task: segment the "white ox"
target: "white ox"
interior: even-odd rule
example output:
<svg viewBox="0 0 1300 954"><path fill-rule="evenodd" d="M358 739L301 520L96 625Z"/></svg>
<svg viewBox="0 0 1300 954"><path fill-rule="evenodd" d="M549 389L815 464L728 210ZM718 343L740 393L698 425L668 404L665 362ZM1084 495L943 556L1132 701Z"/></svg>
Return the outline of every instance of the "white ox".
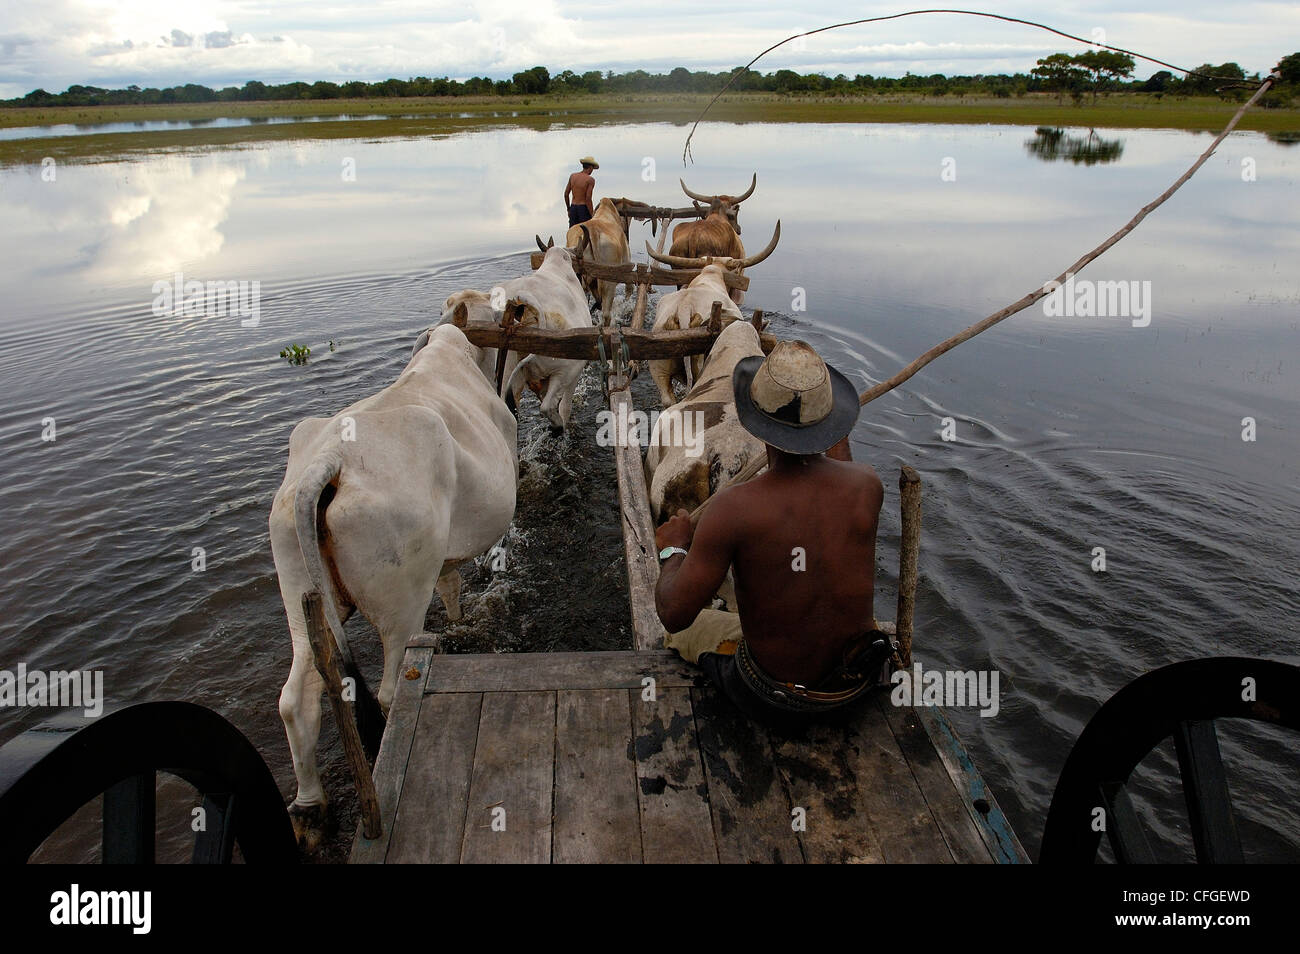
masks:
<svg viewBox="0 0 1300 954"><path fill-rule="evenodd" d="M725 283L723 266L712 264L702 269L699 275L685 287L661 297L657 304L653 328L655 332L692 328L707 324L714 302L720 304L723 329L743 316L732 300ZM650 374L660 393L661 407L667 408L677 402L672 383L679 379L688 389L698 380L705 361L706 355L692 355L690 359L689 378L686 359L681 357L649 361Z"/></svg>
<svg viewBox="0 0 1300 954"><path fill-rule="evenodd" d="M291 810L300 837L313 847L326 802L316 760L323 683L315 667L302 607L302 595L314 589L322 594L326 621L340 647L347 647L342 624L355 608L371 622L382 640L384 661L378 700L385 712L392 700L406 641L421 631L435 588L453 620L460 617L458 564L485 552L506 533L514 513L517 475L516 421L479 370L480 353L454 325L435 326L395 383L328 418L308 418L296 426L290 439L288 465L270 514L270 539L293 646L293 663L279 700L299 788Z"/></svg>
<svg viewBox="0 0 1300 954"><path fill-rule="evenodd" d="M741 321L730 324L715 341L698 379L681 401L661 412L646 451L645 466L651 511L657 525L681 509L694 510L756 456L765 454L765 444L745 431L736 414L732 382L733 369L743 357L763 354L758 333L750 323ZM689 446L680 436L691 435Z"/></svg>
<svg viewBox="0 0 1300 954"><path fill-rule="evenodd" d="M590 327L592 323L585 294L572 267L574 250L552 246L546 252L541 266L529 274L505 283L506 314L512 314L519 325L556 330ZM586 363L582 360L557 358L531 354L520 360L517 351L507 355L501 394L510 396L516 407L525 384L539 396L542 414L549 420L553 429L562 429L567 423L572 407L573 395Z"/></svg>
<svg viewBox="0 0 1300 954"><path fill-rule="evenodd" d="M470 289L465 289L448 296L443 305L441 315L441 323L451 323L457 306L465 305L466 325L495 326L499 324L500 314L491 307L491 297L489 293ZM487 380L495 385L496 348L480 348L478 366ZM429 332L425 331L417 340L414 350L418 351L427 340Z"/></svg>

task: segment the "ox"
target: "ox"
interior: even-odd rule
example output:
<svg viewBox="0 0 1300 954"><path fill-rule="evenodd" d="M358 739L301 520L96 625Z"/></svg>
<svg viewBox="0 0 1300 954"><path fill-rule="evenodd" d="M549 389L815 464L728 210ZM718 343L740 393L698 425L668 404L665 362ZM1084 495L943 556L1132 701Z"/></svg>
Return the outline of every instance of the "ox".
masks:
<svg viewBox="0 0 1300 954"><path fill-rule="evenodd" d="M613 200L607 197L601 200L592 218L569 229L566 235L566 246L583 249L580 258L597 264L615 266L631 263L627 234L627 224ZM613 313L613 303L619 282L609 280L586 278L584 282L586 289L599 304L603 323L609 326ZM627 283L624 294L631 294L631 283Z"/></svg>
<svg viewBox="0 0 1300 954"><path fill-rule="evenodd" d="M705 267L689 285L660 298L657 304L653 331L658 332L696 327L706 323L714 303L721 304L721 315L724 328L742 317L739 309L731 300L725 284L723 265L712 264ZM689 378L686 358L680 357L649 361L650 374L660 394L661 407L667 408L676 402L673 381L680 380L688 388L698 379L706 356L693 354L690 358Z"/></svg>
<svg viewBox="0 0 1300 954"><path fill-rule="evenodd" d="M465 325L488 326L497 326L499 322L499 314L492 307L490 293L469 289L465 289L448 296L443 305L441 316L441 323L451 323L457 307L464 306ZM497 355L497 348L479 348L478 366L488 381L495 383L495 370ZM425 330L417 339L413 353L417 352L427 343L430 332Z"/></svg>
<svg viewBox="0 0 1300 954"><path fill-rule="evenodd" d="M745 430L737 417L732 387L732 371L743 357L763 354L757 330L748 322L735 321L724 329L711 348L701 374L682 400L661 412L646 451L645 466L650 505L656 524L663 522L682 508L692 511L742 469L752 457L765 454L765 444ZM694 434L695 446L687 447L673 435ZM695 415L689 430L685 424L685 415Z"/></svg>
<svg viewBox="0 0 1300 954"><path fill-rule="evenodd" d="M709 256L743 259L745 254L744 246L740 238L741 231L738 221L739 205L753 194L756 188L756 172L749 189L740 196L718 195L706 195L694 192L687 187L683 180L679 179L682 189L696 204L703 203L709 206L709 213L702 220L683 222L673 228L670 255L694 258ZM730 294L735 304L743 304L744 293L739 289L733 289Z"/></svg>
<svg viewBox="0 0 1300 954"><path fill-rule="evenodd" d="M579 249L554 247L547 248L541 267L531 273L506 283L503 288L506 301L505 314L520 325L532 325L543 329L562 330L592 326L585 293L572 267L572 262ZM541 410L550 422L553 430L563 429L570 415L574 391L586 363L582 360L557 358L530 354L520 360L517 352L511 351L505 363L501 394L517 404L525 384L537 394L541 402Z"/></svg>
<svg viewBox="0 0 1300 954"><path fill-rule="evenodd" d="M299 787L290 811L298 835L311 849L318 843L327 803L316 762L323 682L316 669L302 608L302 594L315 589L322 595L326 622L346 661L351 658L342 624L357 609L374 626L382 642L384 662L378 701L385 712L392 701L406 641L421 630L435 590L452 620L460 618L458 565L488 550L506 533L515 509L517 472L516 420L479 371L480 353L453 324L441 324L431 330L395 383L328 418L307 418L292 430L285 478L275 496L269 520L271 546L293 646L292 667L278 700Z"/></svg>
<svg viewBox="0 0 1300 954"><path fill-rule="evenodd" d="M714 303L721 303L723 327L740 318L742 314L726 288L724 270L739 271L760 263L772 254L780 239L780 223L778 219L772 238L766 247L756 255L740 259L706 257L695 259L659 254L646 243L646 250L653 260L673 266L703 269L685 288L661 297L656 308L654 331L685 329L705 323ZM683 358L650 361L651 374L659 390L662 406L667 407L674 403L673 380L680 379L689 388L700 376L704 356L692 356L687 378L687 364Z"/></svg>

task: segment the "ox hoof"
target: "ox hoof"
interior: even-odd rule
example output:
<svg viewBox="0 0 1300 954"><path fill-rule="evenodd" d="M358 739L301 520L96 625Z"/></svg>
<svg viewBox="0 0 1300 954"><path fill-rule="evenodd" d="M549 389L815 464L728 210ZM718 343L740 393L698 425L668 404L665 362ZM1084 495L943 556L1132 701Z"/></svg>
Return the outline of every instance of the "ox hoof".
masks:
<svg viewBox="0 0 1300 954"><path fill-rule="evenodd" d="M289 816L298 846L310 854L318 850L324 838L328 812L327 803L308 806L299 805L295 802L289 806Z"/></svg>
<svg viewBox="0 0 1300 954"><path fill-rule="evenodd" d="M448 621L453 623L458 622L463 618L463 611L458 607L454 609L447 608L447 617Z"/></svg>

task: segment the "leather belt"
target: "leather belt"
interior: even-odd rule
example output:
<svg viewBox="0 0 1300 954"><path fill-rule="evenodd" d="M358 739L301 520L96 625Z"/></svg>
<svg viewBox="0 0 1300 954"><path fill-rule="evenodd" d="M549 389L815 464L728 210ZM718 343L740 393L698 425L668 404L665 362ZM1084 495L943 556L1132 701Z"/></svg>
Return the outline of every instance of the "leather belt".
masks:
<svg viewBox="0 0 1300 954"><path fill-rule="evenodd" d="M822 711L844 705L860 697L876 685L876 680L867 675L859 685L842 690L830 692L814 690L794 682L782 682L764 672L753 660L746 641L742 639L737 648L736 657L737 671L745 685L762 699L779 708L801 712Z"/></svg>

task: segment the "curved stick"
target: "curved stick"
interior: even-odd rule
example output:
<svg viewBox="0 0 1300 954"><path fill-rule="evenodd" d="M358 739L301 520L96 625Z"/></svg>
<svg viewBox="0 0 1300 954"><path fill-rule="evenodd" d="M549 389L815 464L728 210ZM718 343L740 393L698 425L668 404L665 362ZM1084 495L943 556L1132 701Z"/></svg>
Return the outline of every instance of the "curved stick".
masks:
<svg viewBox="0 0 1300 954"><path fill-rule="evenodd" d="M944 14L967 15L997 20L1034 27L1082 43L1107 49L1161 65L1189 76L1201 76L1209 79L1235 83L1242 82L1237 78L1221 77L1186 69L1140 53L1073 35L1038 22L986 12L954 9L921 9L891 15L872 17L838 23L790 36L762 51L744 66L737 68L728 81L706 106L694 122L685 142L683 152L683 164L687 165L690 154L690 143L699 124L717 100L746 72L760 59L768 53L793 40L823 32L845 27L927 14Z"/></svg>
<svg viewBox="0 0 1300 954"><path fill-rule="evenodd" d="M862 407L905 382L932 361L997 323L1021 311L1049 294L1048 285L1063 285L1071 275L1076 274L1136 228L1148 214L1160 206L1194 175L1235 127L1246 111L1281 77L1276 71L1267 77L1252 97L1240 107L1222 131L1191 166L1162 194L1139 210L1125 225L1096 247L1079 258L1052 282L1046 282L1017 301L990 315L928 350L890 378L873 386L859 395L859 403ZM752 479L767 465L764 457L755 457L726 486L731 486ZM696 523L715 493L698 506L691 514L692 521Z"/></svg>

